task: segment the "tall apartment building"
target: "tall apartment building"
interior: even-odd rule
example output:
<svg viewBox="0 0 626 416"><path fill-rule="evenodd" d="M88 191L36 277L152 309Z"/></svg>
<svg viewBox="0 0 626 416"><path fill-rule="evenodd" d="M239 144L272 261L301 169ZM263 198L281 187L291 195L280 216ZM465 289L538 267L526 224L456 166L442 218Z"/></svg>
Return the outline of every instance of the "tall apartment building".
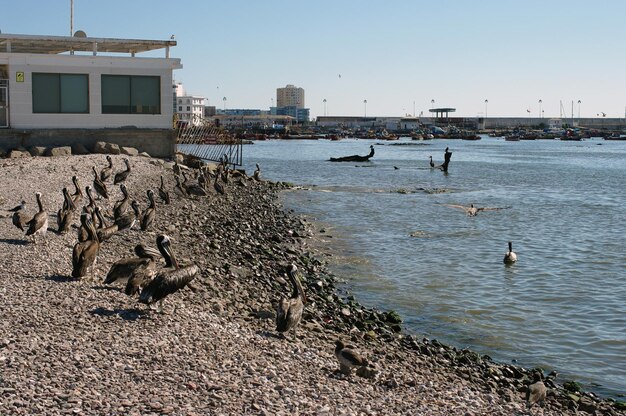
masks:
<svg viewBox="0 0 626 416"><path fill-rule="evenodd" d="M293 85L289 84L282 88L277 88L277 107L295 107L299 109L304 108L305 104L305 96L303 88L296 87Z"/></svg>
<svg viewBox="0 0 626 416"><path fill-rule="evenodd" d="M185 122L191 125L198 125L202 124L204 117L204 97L198 96L188 95L181 83L177 83L176 86L176 106L175 111L179 121Z"/></svg>

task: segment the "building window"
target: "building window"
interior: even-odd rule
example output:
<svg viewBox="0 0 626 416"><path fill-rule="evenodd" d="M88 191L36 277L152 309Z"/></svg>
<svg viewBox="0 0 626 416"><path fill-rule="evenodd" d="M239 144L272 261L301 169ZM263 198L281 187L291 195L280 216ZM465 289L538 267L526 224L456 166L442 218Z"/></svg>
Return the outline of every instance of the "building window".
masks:
<svg viewBox="0 0 626 416"><path fill-rule="evenodd" d="M186 109L186 111L190 111L190 106L187 106Z"/></svg>
<svg viewBox="0 0 626 416"><path fill-rule="evenodd" d="M88 78L88 74L69 74L47 73L32 73L32 109L33 113L89 113L89 99Z"/></svg>
<svg viewBox="0 0 626 416"><path fill-rule="evenodd" d="M178 109L179 112L182 112L182 106L179 106Z"/></svg>
<svg viewBox="0 0 626 416"><path fill-rule="evenodd" d="M102 114L160 114L160 77L156 76L139 76L117 75L101 75L102 99Z"/></svg>

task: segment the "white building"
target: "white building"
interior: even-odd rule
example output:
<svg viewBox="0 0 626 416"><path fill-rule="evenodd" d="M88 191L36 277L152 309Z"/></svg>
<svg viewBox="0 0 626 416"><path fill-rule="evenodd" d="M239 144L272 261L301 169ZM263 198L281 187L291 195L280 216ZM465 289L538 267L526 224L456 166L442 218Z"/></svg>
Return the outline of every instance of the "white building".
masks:
<svg viewBox="0 0 626 416"><path fill-rule="evenodd" d="M176 93L176 110L177 120L194 126L201 125L204 119L204 104L205 98L200 96L188 95L181 83L177 83L175 91Z"/></svg>
<svg viewBox="0 0 626 416"><path fill-rule="evenodd" d="M65 140L54 132L66 129L99 130L99 138L107 135L102 129L150 129L150 136L158 140L172 141L173 119L172 96L173 70L183 68L179 59L169 57L170 47L175 46L177 41L142 40L86 37L83 32L76 36L47 36L0 34L0 131L2 139L11 139L11 131L17 129L26 131L32 145L41 145L44 135L51 145ZM136 54L159 49L165 49L165 57L137 57ZM136 141L149 140L149 137L136 134ZM65 144L73 144L79 140L67 139ZM70 137L66 131L60 136ZM119 143L132 146L132 143Z"/></svg>

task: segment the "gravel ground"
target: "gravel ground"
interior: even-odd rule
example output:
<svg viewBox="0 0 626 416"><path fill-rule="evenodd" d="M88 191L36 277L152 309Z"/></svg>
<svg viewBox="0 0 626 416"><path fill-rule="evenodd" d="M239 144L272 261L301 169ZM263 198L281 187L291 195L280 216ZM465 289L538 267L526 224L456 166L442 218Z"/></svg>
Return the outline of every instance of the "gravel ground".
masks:
<svg viewBox="0 0 626 416"><path fill-rule="evenodd" d="M525 415L524 392L529 380L528 372L497 364L474 353L403 335L392 314L365 309L353 300L344 301L336 295L335 280L325 269L313 224L281 209L280 194L285 185L244 180L242 187L231 177L225 197L211 191L207 197L189 199L173 195L170 206L157 201L157 217L150 231L128 230L101 244L94 278L71 279L71 251L77 240L76 225L65 235L56 234L56 211L61 207L63 186L73 191L71 176L76 174L83 187L93 182L92 166L105 167L104 155L45 158L0 159L0 211L0 322L0 415L67 414L145 415L157 414L186 415L296 414L335 415ZM131 255L138 241L154 247L157 234L172 236L172 248L183 265L197 264L202 271L193 283L196 290L186 288L166 298L163 314L148 309L123 293L122 286L104 286L102 282L112 262ZM300 328L283 339L275 334L274 310L279 299L291 291L283 269L292 262L298 265L309 299ZM146 189L157 189L162 174L170 191L175 183L170 162L133 156L126 186L143 210L147 207ZM611 404L588 395L569 395L560 388L550 390L544 407L532 407L532 414L556 415L589 413L618 414ZM35 192L41 192L51 222L45 241L34 243L12 224L9 210L24 198L29 216L36 213ZM351 341L377 372L372 378L339 374L333 341L340 338ZM122 193L110 180L107 184L112 197L104 205L110 208ZM122 156L113 156L116 171L123 170Z"/></svg>

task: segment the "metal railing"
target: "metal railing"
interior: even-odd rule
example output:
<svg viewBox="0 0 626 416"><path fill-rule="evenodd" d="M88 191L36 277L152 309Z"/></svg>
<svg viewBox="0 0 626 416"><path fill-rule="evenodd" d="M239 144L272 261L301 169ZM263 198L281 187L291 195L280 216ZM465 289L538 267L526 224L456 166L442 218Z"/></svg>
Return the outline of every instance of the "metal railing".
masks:
<svg viewBox="0 0 626 416"><path fill-rule="evenodd" d="M203 119L196 118L189 121L175 120L176 136L176 143L177 151L183 153L195 156L204 160L218 162L223 162L225 157L228 164L235 166L241 166L243 162L243 146L242 139L235 136L224 129Z"/></svg>

